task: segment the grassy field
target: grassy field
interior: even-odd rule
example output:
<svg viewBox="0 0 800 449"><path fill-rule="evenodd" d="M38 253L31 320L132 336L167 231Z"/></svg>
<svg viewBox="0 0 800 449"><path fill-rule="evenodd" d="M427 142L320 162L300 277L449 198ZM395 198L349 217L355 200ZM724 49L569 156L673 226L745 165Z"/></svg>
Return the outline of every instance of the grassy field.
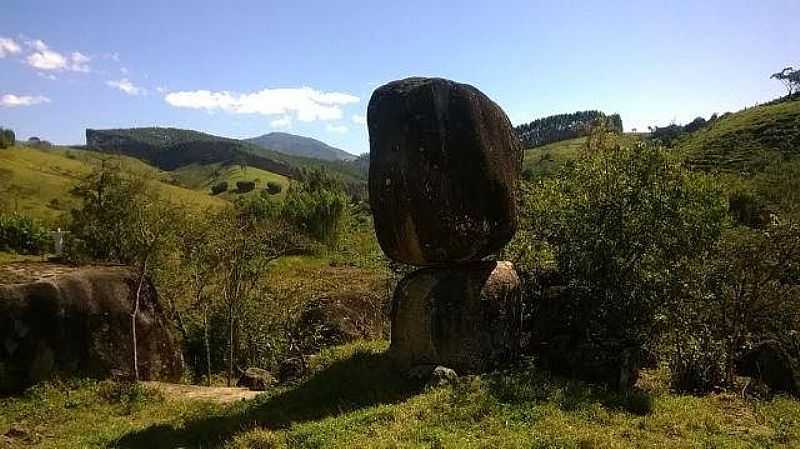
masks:
<svg viewBox="0 0 800 449"><path fill-rule="evenodd" d="M800 402L781 397L765 401L753 401L728 394L697 397L671 394L662 388L657 373L649 373L637 394L621 395L582 383L563 380L531 367L481 376L461 377L455 385L428 389L409 382L385 359L385 341L352 344L326 351L313 359L314 375L295 387L277 388L254 399L225 406L170 397L151 390L90 381L37 386L22 397L0 399L0 436L0 446L14 448L338 448L800 448Z"/></svg>
<svg viewBox="0 0 800 449"><path fill-rule="evenodd" d="M578 137L528 149L524 153L523 170L527 172L527 176L537 177L550 175L555 172L569 161L578 158L580 153L586 146L587 137ZM609 134L608 138L611 141L621 145L630 145L641 139L641 135L628 133L621 135Z"/></svg>
<svg viewBox="0 0 800 449"><path fill-rule="evenodd" d="M75 205L75 200L67 193L84 176L91 172L93 165L98 159L98 154L89 151L60 148L45 150L17 146L0 151L0 188L4 192L6 208L41 219L47 222L56 223L59 217ZM124 164L126 168L146 173L154 177L156 189L168 199L179 206L198 207L221 206L225 204L224 200L212 197L206 193L195 191L160 181L169 177L154 168L137 160L119 156L113 156Z"/></svg>
<svg viewBox="0 0 800 449"><path fill-rule="evenodd" d="M683 152L691 165L702 169L718 171L748 171L757 170L771 163L800 156L800 99L769 105L758 106L722 117L708 127L684 137L676 145L677 149Z"/></svg>
<svg viewBox="0 0 800 449"><path fill-rule="evenodd" d="M289 185L289 179L281 175L252 167L242 168L238 165L224 165L219 163L205 165L193 164L179 168L171 173L180 184L201 192L209 193L212 186L220 182L228 182L229 191L219 195L220 198L233 199L239 195L234 192L237 181L256 181L256 191L264 190L268 182L274 182L282 186L282 191L276 197L283 198Z"/></svg>

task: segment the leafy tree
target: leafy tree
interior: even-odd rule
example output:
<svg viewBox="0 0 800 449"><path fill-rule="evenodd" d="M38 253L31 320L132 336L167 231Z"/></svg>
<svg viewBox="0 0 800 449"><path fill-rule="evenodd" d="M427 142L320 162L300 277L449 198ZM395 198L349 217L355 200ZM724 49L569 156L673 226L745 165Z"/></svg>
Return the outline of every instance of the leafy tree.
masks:
<svg viewBox="0 0 800 449"><path fill-rule="evenodd" d="M522 227L512 252L516 252L516 258L550 261L566 284L566 293L573 315L563 317L563 325L572 336L575 344L588 349L582 354L602 354L607 364L622 364L622 356L629 353L636 362L653 341L656 318L672 288L680 283L675 268L708 248L718 237L727 212L723 197L707 179L693 176L661 149L651 145L640 144L630 148L608 148L584 153L576 163L567 165L557 176L543 180L530 187L523 201Z"/></svg>
<svg viewBox="0 0 800 449"><path fill-rule="evenodd" d="M13 130L9 129L0 128L0 149L7 148L16 145L16 139L15 134Z"/></svg>
<svg viewBox="0 0 800 449"><path fill-rule="evenodd" d="M796 92L800 91L800 69L795 70L792 66L785 68L779 72L775 73L770 76L771 79L775 79L783 83L787 91L787 97L791 97Z"/></svg>
<svg viewBox="0 0 800 449"><path fill-rule="evenodd" d="M270 181L267 184L266 190L269 194L274 195L280 193L282 190L282 186L276 182Z"/></svg>
<svg viewBox="0 0 800 449"><path fill-rule="evenodd" d="M330 176L323 170L313 170L302 175L299 182L291 183L284 204L284 216L302 231L317 240L330 246L335 245L338 241L345 224L348 211L348 198L340 181Z"/></svg>
<svg viewBox="0 0 800 449"><path fill-rule="evenodd" d="M223 181L213 185L211 189L211 194L213 195L217 195L226 192L228 189L228 185L227 181Z"/></svg>
<svg viewBox="0 0 800 449"><path fill-rule="evenodd" d="M255 182L253 181L237 181L236 186L237 184L237 193L246 193L251 191L255 189Z"/></svg>

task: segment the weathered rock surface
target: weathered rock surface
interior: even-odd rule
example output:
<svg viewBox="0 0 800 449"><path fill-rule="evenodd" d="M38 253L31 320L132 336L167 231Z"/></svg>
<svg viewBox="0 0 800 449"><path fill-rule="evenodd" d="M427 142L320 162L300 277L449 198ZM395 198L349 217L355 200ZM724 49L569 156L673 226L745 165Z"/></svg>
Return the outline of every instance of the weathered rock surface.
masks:
<svg viewBox="0 0 800 449"><path fill-rule="evenodd" d="M123 267L94 267L79 269L64 269L46 278L19 283L0 285L0 391L14 391L57 375L76 375L102 378L109 377L114 373L132 373L130 314L137 286L135 274ZM182 373L182 356L157 300L156 292L150 283L145 282L137 324L139 367L141 379L178 380Z"/></svg>
<svg viewBox="0 0 800 449"><path fill-rule="evenodd" d="M415 381L424 383L428 387L437 387L455 383L458 379L458 375L453 369L441 366L429 365L421 365L411 368L406 375L411 379Z"/></svg>
<svg viewBox="0 0 800 449"><path fill-rule="evenodd" d="M240 377L237 383L238 388L239 387L247 388L253 391L265 391L277 382L275 378L266 370L252 367L245 370Z"/></svg>
<svg viewBox="0 0 800 449"><path fill-rule="evenodd" d="M501 249L515 233L517 222L515 197L523 153L515 131L503 110L475 87L439 78L409 78L387 84L375 90L368 107L370 150L369 191L378 240L386 255L400 262L421 266L476 261Z"/></svg>
<svg viewBox="0 0 800 449"><path fill-rule="evenodd" d="M418 365L441 365L455 369L458 373L470 373L486 371L515 357L518 351L521 322L520 299L520 282L511 262L479 262L449 267L438 267L423 269L410 274L402 280L396 289L392 307L392 325L390 354L400 366L407 367Z"/></svg>
<svg viewBox="0 0 800 449"><path fill-rule="evenodd" d="M785 347L775 340L766 340L757 345L741 357L737 362L737 373L746 376L763 381L771 390L789 393L800 397L800 361L797 354L792 354Z"/></svg>

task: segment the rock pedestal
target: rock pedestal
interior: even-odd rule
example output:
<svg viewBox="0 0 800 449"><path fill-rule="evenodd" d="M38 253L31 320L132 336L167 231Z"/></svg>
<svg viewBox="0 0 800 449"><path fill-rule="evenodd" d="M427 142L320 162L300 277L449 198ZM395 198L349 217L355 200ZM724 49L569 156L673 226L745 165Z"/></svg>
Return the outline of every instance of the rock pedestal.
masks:
<svg viewBox="0 0 800 449"><path fill-rule="evenodd" d="M516 190L522 162L521 146L508 118L499 106L474 87L439 78L409 78L386 84L374 91L368 109L368 125L370 137L369 191L377 238L387 256L401 263L429 267L406 276L397 287L393 301L391 355L400 365L443 365L461 372L480 372L516 356L520 330L520 283L511 263L483 261L497 252L514 236L517 224Z"/></svg>
<svg viewBox="0 0 800 449"><path fill-rule="evenodd" d="M443 365L454 369L458 372L482 372L517 356L521 321L520 282L511 262L479 262L469 264L430 268L419 270L405 277L396 288L392 308L392 336L390 354L401 366L408 367L419 365Z"/></svg>

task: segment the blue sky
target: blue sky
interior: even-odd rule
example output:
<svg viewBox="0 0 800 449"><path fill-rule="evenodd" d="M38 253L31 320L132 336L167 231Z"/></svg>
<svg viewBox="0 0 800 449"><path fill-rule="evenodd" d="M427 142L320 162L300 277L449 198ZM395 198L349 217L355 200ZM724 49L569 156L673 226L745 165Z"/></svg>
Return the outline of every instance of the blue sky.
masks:
<svg viewBox="0 0 800 449"><path fill-rule="evenodd" d="M783 87L768 76L787 65L800 65L796 20L800 15L800 1L572 1L349 1L124 1L69 1L3 0L0 10L0 126L14 128L20 137L38 136L62 144L84 143L84 128L171 126L195 129L231 137L248 137L279 130L315 137L354 153L369 151L364 115L371 91L384 82L413 75L440 76L475 85L503 107L515 125L550 114L590 109L621 113L626 129L688 121L699 115L736 110L780 96Z"/></svg>

